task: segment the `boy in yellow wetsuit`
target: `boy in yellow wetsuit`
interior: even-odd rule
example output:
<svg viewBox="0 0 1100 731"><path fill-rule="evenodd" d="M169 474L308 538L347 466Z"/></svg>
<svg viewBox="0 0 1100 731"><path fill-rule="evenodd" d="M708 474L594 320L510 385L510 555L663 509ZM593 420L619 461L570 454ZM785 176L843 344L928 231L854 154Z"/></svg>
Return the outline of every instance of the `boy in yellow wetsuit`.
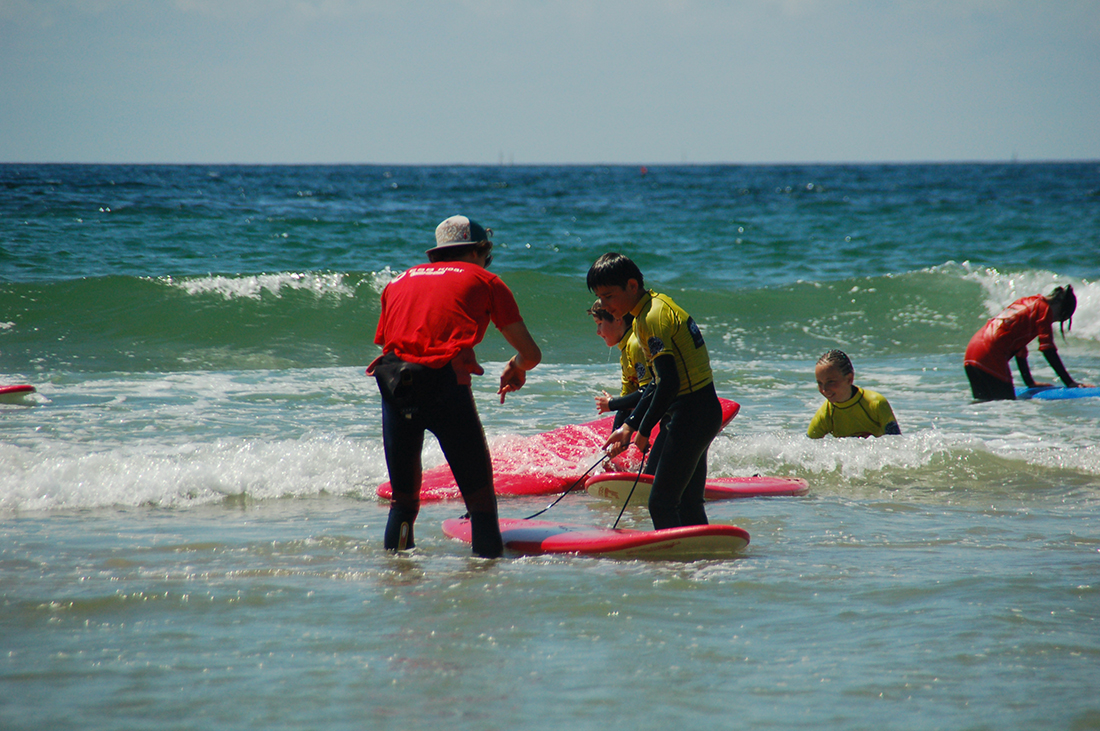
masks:
<svg viewBox="0 0 1100 731"><path fill-rule="evenodd" d="M811 421L807 432L809 437L816 439L831 433L836 437L879 437L885 434L901 434L900 428L888 400L879 393L854 386L854 369L848 356L841 350L830 350L819 359L815 368L815 375L819 391L826 399Z"/></svg>
<svg viewBox="0 0 1100 731"><path fill-rule="evenodd" d="M721 429L722 411L714 386L708 353L701 332L692 318L669 297L644 288L643 274L633 261L619 253L609 253L599 257L587 274L587 288L599 297L602 306L614 317L633 316L632 328L656 382L655 387L647 389L623 425L614 431L605 444L610 456L615 456L633 442L643 454L649 452L649 433L660 420L661 430L647 459L646 471L654 475L648 507L655 529L704 524L708 522L703 503L707 468L707 454L710 444Z"/></svg>

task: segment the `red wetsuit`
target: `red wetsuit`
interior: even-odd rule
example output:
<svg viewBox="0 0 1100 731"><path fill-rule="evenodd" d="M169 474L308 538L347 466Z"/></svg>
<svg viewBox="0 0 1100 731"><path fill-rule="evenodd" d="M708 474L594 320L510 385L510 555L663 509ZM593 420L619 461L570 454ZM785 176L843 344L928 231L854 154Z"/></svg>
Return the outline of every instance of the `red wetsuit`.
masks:
<svg viewBox="0 0 1100 731"><path fill-rule="evenodd" d="M1009 365L1011 358L1020 355L1027 357L1027 344L1038 337L1040 351L1056 350L1052 327L1053 320L1049 305L1042 294L1016 300L996 317L992 318L972 337L966 350L964 364L975 367L1005 382L1012 383L1012 377Z"/></svg>

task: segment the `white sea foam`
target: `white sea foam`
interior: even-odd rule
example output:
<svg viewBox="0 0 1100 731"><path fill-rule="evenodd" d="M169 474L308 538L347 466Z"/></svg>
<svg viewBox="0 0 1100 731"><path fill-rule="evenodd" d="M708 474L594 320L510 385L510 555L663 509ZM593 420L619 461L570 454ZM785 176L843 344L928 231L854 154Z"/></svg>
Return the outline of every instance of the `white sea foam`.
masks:
<svg viewBox="0 0 1100 731"><path fill-rule="evenodd" d="M154 444L128 444L109 449L71 450L49 456L31 448L0 443L0 471L6 475L0 486L0 512L150 505L165 507L218 502L231 495L259 499L329 494L373 497L376 486L386 478L380 445L353 439L316 436L293 440L222 439L212 443L170 446Z"/></svg>
<svg viewBox="0 0 1100 731"><path fill-rule="evenodd" d="M13 408L5 416L9 437L0 445L0 512L142 505L176 506L214 502L236 495L259 499L327 493L371 497L386 473L377 417L377 392L357 368L163 374L123 374L57 384L43 383L39 392L45 405Z"/></svg>
<svg viewBox="0 0 1100 731"><path fill-rule="evenodd" d="M166 277L164 281L193 295L211 293L219 294L227 300L239 298L258 299L265 293L281 298L283 290L310 291L319 296L352 296L355 290L347 282L344 274L332 272L281 272L283 273L233 276L212 275L207 277L176 279Z"/></svg>
<svg viewBox="0 0 1100 731"><path fill-rule="evenodd" d="M379 296L384 288L400 274L393 271L388 265L379 271L372 273L371 280L371 287Z"/></svg>
<svg viewBox="0 0 1100 731"><path fill-rule="evenodd" d="M1020 298L1037 294L1047 294L1057 286L1071 284L1077 297L1077 306L1073 319L1073 328L1066 336L1100 341L1100 283L1081 278L1063 276L1054 272L1041 270L1011 271L1001 271L995 268L973 265L969 262L963 262L964 273L963 278L980 284L987 295L984 303L989 316L996 315L1012 302Z"/></svg>
<svg viewBox="0 0 1100 731"><path fill-rule="evenodd" d="M326 493L373 499L376 486L387 479L376 390L357 367L286 370L102 376L40 387L47 405L15 408L5 415L8 439L0 446L0 512L145 505L182 506L216 502L235 495L259 500ZM723 375L723 394L742 401L743 411L711 446L709 461L711 475L773 474L805 477L814 494L910 484L946 491L957 485L974 485L976 494L1024 482L1057 492L1064 483L1095 491L1100 473L1100 448L1094 442L1094 405L1078 402L970 404L957 368L920 374L930 381L917 389L915 373L871 368L866 384L889 394L905 434L882 439L807 439L804 428L820 400L810 384L779 387L766 378L755 386ZM492 378L478 379L474 391L494 454L549 474L565 473L565 467L589 466L596 450L561 461L518 452L519 438L596 418L592 395L615 374L608 365L548 364L531 372L526 388L499 405ZM427 437L424 452L425 468L443 461L435 439ZM772 363L755 363L751 370L791 380ZM488 373L499 373L502 363L485 362Z"/></svg>
<svg viewBox="0 0 1100 731"><path fill-rule="evenodd" d="M710 451L710 472L714 475L780 474L805 477L811 481L828 480L843 483L862 481L894 483L902 473L906 482L951 485L963 477L978 484L985 482L999 485L1010 481L1012 474L1027 470L1035 481L1044 470L1075 472L1081 481L1093 483L1100 474L1100 448L1093 444L1071 444L1055 435L1039 440L1033 433L1020 429L997 436L977 436L931 429L919 429L903 436L874 439L808 439L805 435L788 432L740 435L716 440ZM1065 478L1057 474L1048 474L1044 479L1053 483Z"/></svg>

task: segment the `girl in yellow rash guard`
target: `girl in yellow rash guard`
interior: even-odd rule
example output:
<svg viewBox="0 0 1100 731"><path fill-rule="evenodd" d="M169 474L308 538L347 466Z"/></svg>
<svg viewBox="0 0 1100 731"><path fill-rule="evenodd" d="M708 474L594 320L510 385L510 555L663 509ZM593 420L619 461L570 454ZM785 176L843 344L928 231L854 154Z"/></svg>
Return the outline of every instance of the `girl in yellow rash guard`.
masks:
<svg viewBox="0 0 1100 731"><path fill-rule="evenodd" d="M830 433L837 437L863 437L902 433L887 399L877 392L854 386L854 371L850 360L846 354L839 350L830 350L819 359L815 368L815 375L819 391L826 399L811 421L807 433L810 438L821 438Z"/></svg>

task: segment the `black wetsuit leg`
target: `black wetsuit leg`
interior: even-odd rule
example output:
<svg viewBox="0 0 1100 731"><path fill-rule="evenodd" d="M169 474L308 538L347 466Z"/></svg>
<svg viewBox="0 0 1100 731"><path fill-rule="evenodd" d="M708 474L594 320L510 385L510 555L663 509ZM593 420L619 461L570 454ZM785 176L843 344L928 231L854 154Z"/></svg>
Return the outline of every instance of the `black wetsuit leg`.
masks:
<svg viewBox="0 0 1100 731"><path fill-rule="evenodd" d="M429 428L437 438L465 502L471 522L473 552L478 556L492 558L503 555L503 544L500 531L490 455L471 390L468 386L458 386L453 393L444 400L437 417Z"/></svg>
<svg viewBox="0 0 1100 731"><path fill-rule="evenodd" d="M383 440L393 494L384 545L388 549L399 549L402 530L405 534L404 547L413 547L412 526L418 512L422 473L421 455L425 431L431 431L438 440L469 510L474 535L473 548L478 555L492 557L501 555L502 548L489 452L470 387L456 383L452 370L448 377L432 385L432 393L419 395L415 408L399 408L383 399Z"/></svg>
<svg viewBox="0 0 1100 731"><path fill-rule="evenodd" d="M974 366L966 365L965 370L971 386L973 397L977 400L987 401L992 400L1016 400L1015 388L1011 382L1006 382Z"/></svg>
<svg viewBox="0 0 1100 731"><path fill-rule="evenodd" d="M389 516L384 536L384 546L388 551L414 547L413 525L419 510L419 495L422 477L422 462L421 458L425 428L418 414L408 414L382 398L382 411L383 443L392 492Z"/></svg>
<svg viewBox="0 0 1100 731"><path fill-rule="evenodd" d="M709 446L721 429L722 409L712 384L690 394L678 397L669 409L667 422L663 423L659 440L663 441L654 470L654 480L649 502L649 509L655 529L704 524L708 522L704 506L704 495L707 470L707 455Z"/></svg>
<svg viewBox="0 0 1100 731"><path fill-rule="evenodd" d="M652 440L650 448L648 452L645 456L645 464L643 468L643 474L654 475L661 458L661 455L665 447L667 426L670 418L667 413L662 419L660 425L661 427L656 437Z"/></svg>

